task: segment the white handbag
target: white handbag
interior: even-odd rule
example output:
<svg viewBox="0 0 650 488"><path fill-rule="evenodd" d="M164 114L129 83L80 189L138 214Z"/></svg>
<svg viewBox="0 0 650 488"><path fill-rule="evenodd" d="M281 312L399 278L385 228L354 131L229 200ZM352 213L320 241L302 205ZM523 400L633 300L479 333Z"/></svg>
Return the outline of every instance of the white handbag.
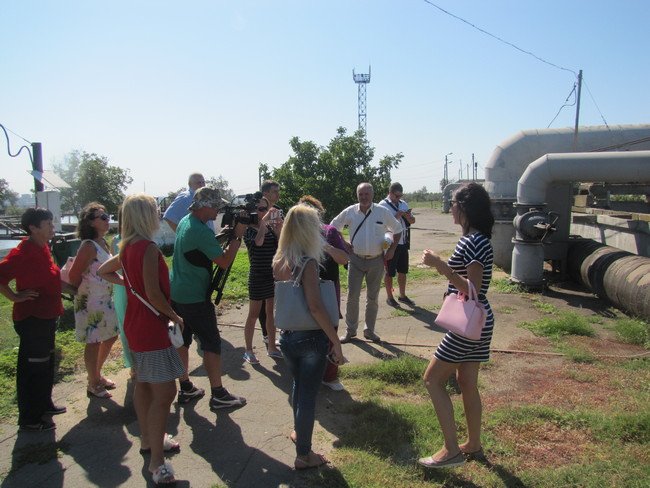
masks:
<svg viewBox="0 0 650 488"><path fill-rule="evenodd" d="M69 274L72 267L74 263L75 257L68 257L62 268L61 266L60 273L60 277L63 282L70 284Z"/></svg>

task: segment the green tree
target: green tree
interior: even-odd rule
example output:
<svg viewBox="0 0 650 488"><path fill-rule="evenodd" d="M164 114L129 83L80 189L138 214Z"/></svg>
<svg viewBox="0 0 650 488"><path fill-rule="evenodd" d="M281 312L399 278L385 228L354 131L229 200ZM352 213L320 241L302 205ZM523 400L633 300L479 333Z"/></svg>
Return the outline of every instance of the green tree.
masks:
<svg viewBox="0 0 650 488"><path fill-rule="evenodd" d="M233 190L229 188L228 181L224 179L220 174L218 177L209 177L206 181L206 186L217 189L221 192L221 197L229 201L230 201L236 196Z"/></svg>
<svg viewBox="0 0 650 488"><path fill-rule="evenodd" d="M84 205L92 201L98 201L104 205L108 213L115 214L125 195L124 191L132 181L128 170L110 164L106 157L83 151L73 151L66 156L63 164L54 165L55 170L72 188L61 190L62 210L67 212L78 213Z"/></svg>
<svg viewBox="0 0 650 488"><path fill-rule="evenodd" d="M293 153L286 162L269 172L267 165L260 164L260 173L264 179L270 177L278 182L282 188L280 205L286 209L295 204L302 195L309 194L321 200L327 211L326 220L337 214L343 209L356 201L356 186L362 182L369 182L373 185L376 197L380 198L387 193L390 182L391 168L397 168L403 157L401 153L385 156L379 160L377 166L373 166L374 149L369 144L362 129L349 136L345 128L339 127L336 134L327 147L322 147L311 141L302 141L297 137L293 137L289 143Z"/></svg>
<svg viewBox="0 0 650 488"><path fill-rule="evenodd" d="M19 196L16 192L12 191L9 187L9 183L4 179L0 179L0 211L5 212L7 208L13 206L16 202Z"/></svg>

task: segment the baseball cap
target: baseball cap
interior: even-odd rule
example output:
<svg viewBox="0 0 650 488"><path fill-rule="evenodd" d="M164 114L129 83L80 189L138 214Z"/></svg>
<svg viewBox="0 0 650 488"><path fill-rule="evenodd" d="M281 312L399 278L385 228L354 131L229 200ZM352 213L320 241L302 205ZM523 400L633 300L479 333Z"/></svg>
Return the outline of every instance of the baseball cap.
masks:
<svg viewBox="0 0 650 488"><path fill-rule="evenodd" d="M219 210L221 208L229 202L221 197L219 190L207 187L202 187L194 193L192 202L188 209L191 210L195 210L203 207L207 207Z"/></svg>

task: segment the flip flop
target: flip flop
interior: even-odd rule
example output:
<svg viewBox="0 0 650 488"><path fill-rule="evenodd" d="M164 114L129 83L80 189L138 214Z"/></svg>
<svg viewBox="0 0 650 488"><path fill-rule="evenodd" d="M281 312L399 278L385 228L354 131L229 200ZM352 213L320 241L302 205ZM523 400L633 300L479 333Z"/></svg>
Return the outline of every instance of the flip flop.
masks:
<svg viewBox="0 0 650 488"><path fill-rule="evenodd" d="M106 390L112 390L116 388L117 387L115 382L107 378L102 377L100 380L100 385L103 385Z"/></svg>
<svg viewBox="0 0 650 488"><path fill-rule="evenodd" d="M418 464L426 468L438 469L441 468L448 468L462 465L466 462L463 454L464 453L460 452L453 456L443 460L434 460L432 456L418 459Z"/></svg>
<svg viewBox="0 0 650 488"><path fill-rule="evenodd" d="M164 438L163 445L163 451L166 453L171 453L180 452L181 447L179 443L173 439L173 436L167 433ZM141 448L139 451L141 455L150 454L151 452L151 448Z"/></svg>
<svg viewBox="0 0 650 488"><path fill-rule="evenodd" d="M323 455L311 452L309 453L310 457L313 453L317 460L314 462L309 462L297 457L294 462L294 468L299 471L304 470L316 468L326 464L329 462Z"/></svg>

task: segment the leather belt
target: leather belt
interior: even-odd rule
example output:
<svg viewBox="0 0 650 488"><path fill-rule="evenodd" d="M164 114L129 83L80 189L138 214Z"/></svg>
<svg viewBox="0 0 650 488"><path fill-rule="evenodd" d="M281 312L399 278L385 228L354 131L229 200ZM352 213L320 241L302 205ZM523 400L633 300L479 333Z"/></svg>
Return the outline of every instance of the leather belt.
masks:
<svg viewBox="0 0 650 488"><path fill-rule="evenodd" d="M372 255L364 255L356 254L355 252L355 256L359 257L359 258L368 260L369 259L374 259L380 256L382 256L382 254Z"/></svg>

